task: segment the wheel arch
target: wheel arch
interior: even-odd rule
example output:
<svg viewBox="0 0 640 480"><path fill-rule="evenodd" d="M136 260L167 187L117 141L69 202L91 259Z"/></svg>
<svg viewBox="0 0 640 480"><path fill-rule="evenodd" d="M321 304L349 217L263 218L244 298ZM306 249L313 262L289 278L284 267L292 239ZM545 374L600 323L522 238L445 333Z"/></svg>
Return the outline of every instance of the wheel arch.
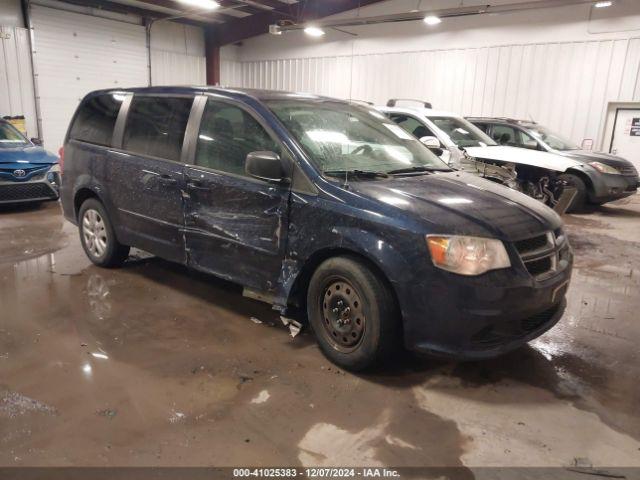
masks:
<svg viewBox="0 0 640 480"><path fill-rule="evenodd" d="M401 314L399 299L393 284L381 266L368 256L354 249L345 247L327 247L313 253L305 262L293 283L288 295L288 304L293 305L306 312L306 304L307 294L311 278L320 265L328 259L342 256L353 258L366 266L379 277L391 293L396 308L399 314Z"/></svg>
<svg viewBox="0 0 640 480"><path fill-rule="evenodd" d="M588 197L592 197L595 192L595 188L593 183L589 175L582 170L573 168L569 168L563 173L573 175L581 179L585 184L587 188L587 193Z"/></svg>
<svg viewBox="0 0 640 480"><path fill-rule="evenodd" d="M104 203L101 198L95 190L91 188L87 187L81 187L75 192L73 200L74 210L74 217L77 222L80 209L82 204L87 200L91 198L95 198L102 203Z"/></svg>

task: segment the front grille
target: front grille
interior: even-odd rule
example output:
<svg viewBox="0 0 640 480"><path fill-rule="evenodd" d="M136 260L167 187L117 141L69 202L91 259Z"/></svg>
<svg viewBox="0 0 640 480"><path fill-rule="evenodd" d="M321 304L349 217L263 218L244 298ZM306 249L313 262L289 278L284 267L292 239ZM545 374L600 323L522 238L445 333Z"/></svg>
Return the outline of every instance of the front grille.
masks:
<svg viewBox="0 0 640 480"><path fill-rule="evenodd" d="M559 261L568 259L566 255L562 255L563 251L570 252L563 229L559 228L551 232L514 242L515 247L519 254L527 270L532 276L537 277L544 276L556 271Z"/></svg>
<svg viewBox="0 0 640 480"><path fill-rule="evenodd" d="M557 304L552 307L544 311L518 321L508 320L504 320L495 324L489 325L483 328L471 337L471 343L476 346L483 348L493 348L518 339L527 335L542 327L550 321L558 311L560 304Z"/></svg>
<svg viewBox="0 0 640 480"><path fill-rule="evenodd" d="M529 273L534 276L536 276L548 272L552 267L552 262L551 257L545 257L538 260L527 262L525 264Z"/></svg>
<svg viewBox="0 0 640 480"><path fill-rule="evenodd" d="M15 183L17 184L5 185L0 185L0 202L4 202L39 199L53 199L57 197L57 195L46 183Z"/></svg>
<svg viewBox="0 0 640 480"><path fill-rule="evenodd" d="M638 176L638 173L634 166L630 165L623 165L625 166L614 167L624 176L630 176L634 177Z"/></svg>
<svg viewBox="0 0 640 480"><path fill-rule="evenodd" d="M515 242L516 248L521 255L526 253L540 249L547 246L548 240L547 235L545 234L539 236L527 239L522 240Z"/></svg>

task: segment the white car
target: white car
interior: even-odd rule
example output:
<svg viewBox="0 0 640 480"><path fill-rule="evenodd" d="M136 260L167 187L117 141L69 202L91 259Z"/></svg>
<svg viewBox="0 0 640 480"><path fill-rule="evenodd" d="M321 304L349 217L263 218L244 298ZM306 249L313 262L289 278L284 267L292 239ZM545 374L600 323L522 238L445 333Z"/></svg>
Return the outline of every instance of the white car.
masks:
<svg viewBox="0 0 640 480"><path fill-rule="evenodd" d="M418 138L452 167L471 172L521 191L563 212L572 199L562 193L569 191L562 177L573 169L583 169L582 163L558 154L499 145L478 128L459 115L449 112L433 110L428 103L418 102L424 105L420 107L397 106L397 100L390 100L386 106L376 107L397 123L405 130Z"/></svg>

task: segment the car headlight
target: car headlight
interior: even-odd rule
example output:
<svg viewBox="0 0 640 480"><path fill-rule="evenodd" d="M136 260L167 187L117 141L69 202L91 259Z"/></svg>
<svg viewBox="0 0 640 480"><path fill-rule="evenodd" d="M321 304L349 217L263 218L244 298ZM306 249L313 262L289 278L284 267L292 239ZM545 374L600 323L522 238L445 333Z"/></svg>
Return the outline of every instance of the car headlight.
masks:
<svg viewBox="0 0 640 480"><path fill-rule="evenodd" d="M620 172L616 169L615 168L605 164L595 161L596 162L591 162L588 164L597 170L601 173L610 174L620 174Z"/></svg>
<svg viewBox="0 0 640 480"><path fill-rule="evenodd" d="M465 236L453 236L427 235L426 240L434 266L457 274L470 276L479 275L491 270L511 267L510 259L502 241L495 239Z"/></svg>
<svg viewBox="0 0 640 480"><path fill-rule="evenodd" d="M61 171L60 165L57 163L50 168L48 172L53 173L60 173Z"/></svg>

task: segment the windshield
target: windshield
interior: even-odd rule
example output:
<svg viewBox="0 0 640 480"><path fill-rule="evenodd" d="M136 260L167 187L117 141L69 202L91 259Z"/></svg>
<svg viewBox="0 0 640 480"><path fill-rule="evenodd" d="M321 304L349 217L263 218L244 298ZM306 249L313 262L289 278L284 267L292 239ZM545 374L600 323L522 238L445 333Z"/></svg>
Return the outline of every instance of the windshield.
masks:
<svg viewBox="0 0 640 480"><path fill-rule="evenodd" d="M7 123L0 123L0 148L5 147L13 147L26 145L29 143L25 138L16 128L11 125Z"/></svg>
<svg viewBox="0 0 640 480"><path fill-rule="evenodd" d="M324 173L328 175L351 171L388 173L400 170L449 170L449 167L416 139L376 110L368 108L336 102L303 100L274 100L266 103L302 147L313 163Z"/></svg>
<svg viewBox="0 0 640 480"><path fill-rule="evenodd" d="M544 143L552 149L561 151L576 150L581 148L571 141L549 130L545 127L535 124L537 125L528 125L525 127L528 133Z"/></svg>
<svg viewBox="0 0 640 480"><path fill-rule="evenodd" d="M442 131L447 135L456 146L464 148L467 147L479 147L494 146L498 144L478 128L463 118L451 117L432 117L427 117Z"/></svg>

